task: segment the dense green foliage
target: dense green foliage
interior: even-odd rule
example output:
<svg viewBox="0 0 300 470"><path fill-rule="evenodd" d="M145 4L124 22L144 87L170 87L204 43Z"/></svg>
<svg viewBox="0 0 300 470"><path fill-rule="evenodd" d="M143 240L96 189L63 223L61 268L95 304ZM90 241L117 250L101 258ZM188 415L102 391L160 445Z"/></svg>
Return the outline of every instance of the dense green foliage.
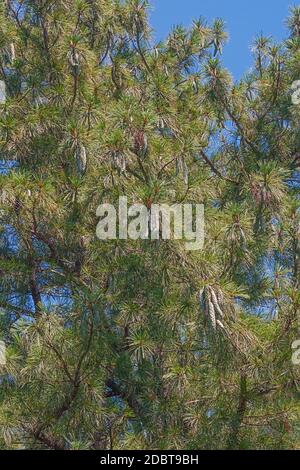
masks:
<svg viewBox="0 0 300 470"><path fill-rule="evenodd" d="M299 404L300 366L292 365L292 343L300 338L300 228L299 195L300 143L300 105L292 104L292 83L300 78L300 9L294 7L288 21L289 39L279 46L267 38L259 37L253 47L254 65L251 73L235 84L219 59L227 36L221 19L210 25L200 18L189 30L177 26L165 41L154 45L148 22L146 1L137 0L0 0L0 78L6 82L7 102L0 105L1 196L0 231L0 334L7 344L7 364L0 367L0 447L4 449L24 448L79 449L295 449L300 447ZM96 207L102 202L116 203L121 195L150 207L154 203L203 203L205 207L205 249L186 252L183 241L99 241L96 236ZM210 320L214 311L225 316L215 327Z"/></svg>

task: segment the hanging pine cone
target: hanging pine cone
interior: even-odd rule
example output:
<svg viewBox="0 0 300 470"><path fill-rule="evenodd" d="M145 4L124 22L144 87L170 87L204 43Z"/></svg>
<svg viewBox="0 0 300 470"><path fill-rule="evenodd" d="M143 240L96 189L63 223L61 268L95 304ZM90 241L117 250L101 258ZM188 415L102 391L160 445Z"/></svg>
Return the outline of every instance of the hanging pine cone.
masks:
<svg viewBox="0 0 300 470"><path fill-rule="evenodd" d="M22 207L22 203L18 197L16 197L14 201L14 210L16 214L19 214Z"/></svg>
<svg viewBox="0 0 300 470"><path fill-rule="evenodd" d="M166 123L164 119L165 118L159 117L157 122L157 126L159 130L164 130L166 127Z"/></svg>
<svg viewBox="0 0 300 470"><path fill-rule="evenodd" d="M218 328L220 329L224 329L224 326L221 320L223 320L225 316L223 311L224 305L224 298L221 289L214 289L210 286L206 286L200 291L199 296L199 303L201 311L204 313L206 319L208 319L210 325L215 332Z"/></svg>
<svg viewBox="0 0 300 470"><path fill-rule="evenodd" d="M74 46L72 46L67 55L67 56L71 70L74 76L78 76L80 72L80 56L78 52Z"/></svg>
<svg viewBox="0 0 300 470"><path fill-rule="evenodd" d="M180 156L176 158L176 174L177 176L181 174L182 174L185 184L188 185L189 179L189 172L188 167L185 161L183 156Z"/></svg>
<svg viewBox="0 0 300 470"><path fill-rule="evenodd" d="M10 61L12 64L15 60L16 56L15 52L15 48L14 43L11 43L10 46Z"/></svg>
<svg viewBox="0 0 300 470"><path fill-rule="evenodd" d="M226 233L227 235L227 239L231 244L232 245L239 245L246 249L247 241L245 233L239 222L239 221L233 223L227 231Z"/></svg>
<svg viewBox="0 0 300 470"><path fill-rule="evenodd" d="M189 171L187 166L185 162L184 163L183 172L183 176L184 182L187 186L188 185L189 179Z"/></svg>
<svg viewBox="0 0 300 470"><path fill-rule="evenodd" d="M86 149L83 144L78 144L75 150L75 158L78 172L81 176L85 174L87 165L87 154Z"/></svg>
<svg viewBox="0 0 300 470"><path fill-rule="evenodd" d="M182 172L183 168L183 157L181 156L177 157L176 158L176 176L177 176Z"/></svg>
<svg viewBox="0 0 300 470"><path fill-rule="evenodd" d="M0 80L0 104L4 104L6 101L6 86L4 81L2 80Z"/></svg>
<svg viewBox="0 0 300 470"><path fill-rule="evenodd" d="M146 156L148 149L148 140L146 135L143 131L139 130L135 132L134 137L134 151L139 157L143 158Z"/></svg>
<svg viewBox="0 0 300 470"><path fill-rule="evenodd" d="M198 94L199 90L198 81L194 78L193 77L192 84L193 90L195 94Z"/></svg>

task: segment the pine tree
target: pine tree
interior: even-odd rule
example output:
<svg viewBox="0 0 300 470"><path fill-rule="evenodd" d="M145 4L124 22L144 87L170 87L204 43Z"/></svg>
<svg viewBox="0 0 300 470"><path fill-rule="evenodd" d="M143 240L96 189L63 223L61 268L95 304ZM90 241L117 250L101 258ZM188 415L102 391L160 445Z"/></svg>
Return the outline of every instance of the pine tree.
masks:
<svg viewBox="0 0 300 470"><path fill-rule="evenodd" d="M227 38L223 21L218 19L209 25L202 17L188 29L177 25L165 41L154 44L147 15L149 4L143 0L34 0L2 1L0 9L0 78L5 83L6 101L0 104L1 192L0 271L1 335L7 345L7 362L1 366L0 405L0 447L6 449L299 449L299 370L291 361L293 341L300 339L299 322L300 295L299 134L300 106L292 103L292 84L300 78L300 33L299 8L293 8L287 23L291 35L283 44L274 44L271 38L259 37L253 46L254 64L252 72L235 84L219 58ZM117 205L120 196L127 196L129 203L142 203L149 209L154 203L202 203L205 207L205 245L202 251L186 251L181 240L97 240L97 206L107 202Z"/></svg>

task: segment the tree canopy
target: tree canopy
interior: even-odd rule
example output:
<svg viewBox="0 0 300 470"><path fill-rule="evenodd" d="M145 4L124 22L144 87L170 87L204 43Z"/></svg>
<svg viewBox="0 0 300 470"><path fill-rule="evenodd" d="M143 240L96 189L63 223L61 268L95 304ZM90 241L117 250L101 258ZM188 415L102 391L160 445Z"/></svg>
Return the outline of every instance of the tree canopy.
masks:
<svg viewBox="0 0 300 470"><path fill-rule="evenodd" d="M268 37L258 36L253 46L253 68L236 83L222 64L221 53L228 36L221 18L210 24L200 17L189 29L176 25L165 40L156 44L148 20L148 2L143 0L2 0L0 7L0 79L5 83L6 101L0 103L0 335L6 343L6 364L0 366L0 449L296 449L300 447L300 367L292 364L292 343L300 338L300 201L300 105L293 97L293 86L300 77L300 8L294 6L287 21L287 40L277 45ZM150 208L153 203L182 203L205 204L205 244L202 251L186 251L181 240L99 240L96 236L96 208L105 201L116 205L120 196L127 196L131 203L139 202Z"/></svg>

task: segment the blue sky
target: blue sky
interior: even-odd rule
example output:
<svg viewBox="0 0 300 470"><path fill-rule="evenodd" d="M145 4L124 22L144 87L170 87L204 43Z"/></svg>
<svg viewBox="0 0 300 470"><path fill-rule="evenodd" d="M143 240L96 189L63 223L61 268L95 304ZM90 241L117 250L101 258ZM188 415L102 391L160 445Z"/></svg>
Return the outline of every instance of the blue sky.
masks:
<svg viewBox="0 0 300 470"><path fill-rule="evenodd" d="M193 19L202 15L210 21L217 17L221 17L226 21L227 29L230 35L230 39L224 51L223 58L224 65L231 71L235 79L239 79L251 66L251 54L250 47L256 35L262 32L266 35L271 36L277 40L281 40L287 36L287 32L284 22L288 14L289 6L296 3L288 0L149 0L152 6L151 19L151 24L155 31L155 38L158 40L164 38L172 26L176 24L190 25Z"/></svg>

